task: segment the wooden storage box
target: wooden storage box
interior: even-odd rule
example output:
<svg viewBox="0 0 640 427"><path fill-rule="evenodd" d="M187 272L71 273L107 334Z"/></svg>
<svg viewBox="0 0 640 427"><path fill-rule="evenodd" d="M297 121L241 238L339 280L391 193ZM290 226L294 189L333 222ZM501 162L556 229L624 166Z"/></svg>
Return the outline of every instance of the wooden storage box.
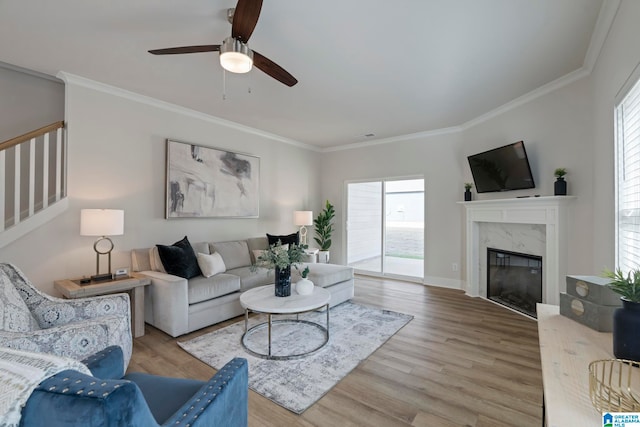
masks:
<svg viewBox="0 0 640 427"><path fill-rule="evenodd" d="M566 285L567 293L573 296L599 305L612 306L621 306L620 296L605 286L611 281L608 279L596 276L566 276Z"/></svg>
<svg viewBox="0 0 640 427"><path fill-rule="evenodd" d="M611 332L613 325L613 313L619 307L608 305L599 305L594 303L565 293L560 293L560 314L578 322L592 329L602 332Z"/></svg>

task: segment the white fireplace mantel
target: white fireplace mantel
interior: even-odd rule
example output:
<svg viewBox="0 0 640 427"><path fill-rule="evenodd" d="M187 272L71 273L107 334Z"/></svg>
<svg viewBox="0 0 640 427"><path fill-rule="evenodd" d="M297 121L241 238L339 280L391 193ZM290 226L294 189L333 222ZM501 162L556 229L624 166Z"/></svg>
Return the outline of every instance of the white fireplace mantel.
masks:
<svg viewBox="0 0 640 427"><path fill-rule="evenodd" d="M559 293L567 291L565 281L568 249L567 240L568 207L576 196L548 196L507 199L484 200L467 202L460 202L466 208L466 283L465 290L468 295L476 297L486 297L486 289L481 289L480 270L480 223L527 224L545 225L545 247L543 257L543 303L559 305Z"/></svg>

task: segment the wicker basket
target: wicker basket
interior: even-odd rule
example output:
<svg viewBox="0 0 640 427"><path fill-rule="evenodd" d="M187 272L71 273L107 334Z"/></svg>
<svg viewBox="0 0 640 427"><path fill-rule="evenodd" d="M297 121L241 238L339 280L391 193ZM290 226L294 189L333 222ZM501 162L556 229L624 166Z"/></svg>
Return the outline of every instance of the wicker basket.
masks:
<svg viewBox="0 0 640 427"><path fill-rule="evenodd" d="M616 359L611 359L607 360L599 360L591 362L589 366L589 377L590 395L592 403L599 412L640 412L640 363L626 360Z"/></svg>

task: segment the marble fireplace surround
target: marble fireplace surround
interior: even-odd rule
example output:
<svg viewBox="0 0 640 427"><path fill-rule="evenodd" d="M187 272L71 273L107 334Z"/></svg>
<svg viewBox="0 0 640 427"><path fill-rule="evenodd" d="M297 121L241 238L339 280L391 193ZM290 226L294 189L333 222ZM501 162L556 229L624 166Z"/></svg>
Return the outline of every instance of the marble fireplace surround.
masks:
<svg viewBox="0 0 640 427"><path fill-rule="evenodd" d="M500 199L463 202L466 212L466 281L465 290L468 296L486 298L486 246L535 255L543 256L543 303L559 305L559 293L567 290L565 281L568 249L567 241L568 211L571 202L575 200L575 196L548 196L507 199Z"/></svg>

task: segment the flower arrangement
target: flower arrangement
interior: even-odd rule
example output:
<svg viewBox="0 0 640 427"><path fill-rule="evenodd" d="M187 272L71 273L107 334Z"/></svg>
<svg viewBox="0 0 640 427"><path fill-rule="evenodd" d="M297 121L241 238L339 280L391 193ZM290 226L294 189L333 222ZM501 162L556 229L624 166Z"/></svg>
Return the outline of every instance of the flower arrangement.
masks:
<svg viewBox="0 0 640 427"><path fill-rule="evenodd" d="M255 271L256 267L265 267L270 270L275 268L282 269L292 266L298 269L298 265L304 261L306 245L300 245L292 244L283 246L279 240L277 243L272 245L256 258L256 263L252 266L252 270Z"/></svg>
<svg viewBox="0 0 640 427"><path fill-rule="evenodd" d="M469 191L469 189L470 191L473 185L473 184L468 182L464 184L464 186L465 190Z"/></svg>

